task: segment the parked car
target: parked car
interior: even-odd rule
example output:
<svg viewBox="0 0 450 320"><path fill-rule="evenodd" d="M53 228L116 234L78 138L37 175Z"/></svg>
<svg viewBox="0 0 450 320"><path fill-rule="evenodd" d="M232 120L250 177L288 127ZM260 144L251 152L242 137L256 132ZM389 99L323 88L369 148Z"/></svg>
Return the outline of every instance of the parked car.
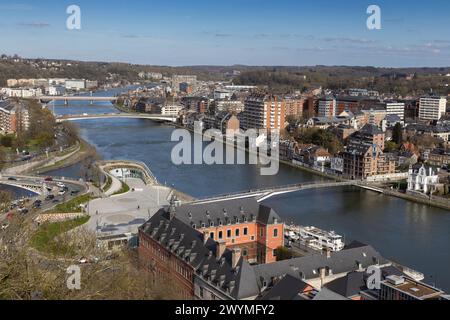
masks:
<svg viewBox="0 0 450 320"><path fill-rule="evenodd" d="M51 177L46 177L44 180L44 181L51 182L53 181L53 178Z"/></svg>
<svg viewBox="0 0 450 320"><path fill-rule="evenodd" d="M52 200L56 197L55 196L51 194L47 196L46 199L47 200Z"/></svg>
<svg viewBox="0 0 450 320"><path fill-rule="evenodd" d="M56 182L58 183L56 185L60 188L65 188L66 187L64 183L60 182Z"/></svg>
<svg viewBox="0 0 450 320"><path fill-rule="evenodd" d="M58 192L58 196L59 194L61 196L66 194L66 191L65 190L61 190Z"/></svg>
<svg viewBox="0 0 450 320"><path fill-rule="evenodd" d="M11 181L17 181L17 179L13 177L9 177L8 180Z"/></svg>

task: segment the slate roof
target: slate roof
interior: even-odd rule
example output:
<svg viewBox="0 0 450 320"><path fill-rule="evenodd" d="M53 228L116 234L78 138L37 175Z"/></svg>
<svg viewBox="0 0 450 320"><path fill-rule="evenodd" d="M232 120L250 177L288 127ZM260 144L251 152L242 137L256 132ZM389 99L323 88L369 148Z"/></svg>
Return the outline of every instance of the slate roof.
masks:
<svg viewBox="0 0 450 320"><path fill-rule="evenodd" d="M371 124L366 124L361 128L360 133L365 134L371 135L375 135L384 134L383 131L378 128L378 126Z"/></svg>
<svg viewBox="0 0 450 320"><path fill-rule="evenodd" d="M219 226L221 222L223 225L239 223L255 221L265 224L273 224L276 220L279 224L281 221L279 215L272 209L258 203L255 198L248 198L244 199L240 199L226 200L208 203L201 202L183 205L176 208L176 217L191 227L201 228L203 223L208 228L213 222L214 226Z"/></svg>
<svg viewBox="0 0 450 320"><path fill-rule="evenodd" d="M303 292L309 285L303 281L290 275L287 275L282 279L265 294L259 300L299 300L299 293Z"/></svg>
<svg viewBox="0 0 450 320"><path fill-rule="evenodd" d="M366 288L365 277L363 272L351 272L346 276L335 280L325 285L325 287L336 293L345 297L350 298L359 295L361 291Z"/></svg>
<svg viewBox="0 0 450 320"><path fill-rule="evenodd" d="M235 269L231 264L231 251L227 249L221 257L217 258L216 253L218 246L216 242L209 238L204 242L204 235L175 217L170 220L170 215L169 210L161 209L146 223L140 227L140 231L144 233L191 266L195 269L195 274L211 284L221 291L236 299L240 299L258 295L259 291L253 270L245 260L241 257Z"/></svg>
<svg viewBox="0 0 450 320"><path fill-rule="evenodd" d="M325 287L323 287L316 295L313 299L313 300L322 301L329 301L344 300L348 300L347 298L336 293L330 290Z"/></svg>
<svg viewBox="0 0 450 320"><path fill-rule="evenodd" d="M378 263L381 265L388 263L372 246L363 246L335 252L332 252L330 258L320 254L307 256L273 263L254 266L255 273L260 287L263 287L263 284L269 285L274 277L278 277L286 275L290 275L299 279L306 280L318 278L320 273L319 269L324 268L332 269L333 274L349 272L358 270L358 264L361 264L362 268L366 268L371 265L375 265Z"/></svg>

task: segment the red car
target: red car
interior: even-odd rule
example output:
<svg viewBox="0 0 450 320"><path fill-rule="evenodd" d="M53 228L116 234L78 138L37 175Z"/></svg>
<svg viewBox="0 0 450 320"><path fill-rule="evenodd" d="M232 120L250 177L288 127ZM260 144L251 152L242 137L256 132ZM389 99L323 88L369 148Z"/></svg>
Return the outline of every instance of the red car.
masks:
<svg viewBox="0 0 450 320"><path fill-rule="evenodd" d="M53 178L51 177L47 177L43 180L49 182L53 181Z"/></svg>

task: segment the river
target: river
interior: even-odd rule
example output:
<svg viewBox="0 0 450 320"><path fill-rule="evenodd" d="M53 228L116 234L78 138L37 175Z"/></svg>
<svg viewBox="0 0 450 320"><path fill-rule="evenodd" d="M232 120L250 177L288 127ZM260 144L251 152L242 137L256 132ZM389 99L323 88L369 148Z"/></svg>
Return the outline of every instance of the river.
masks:
<svg viewBox="0 0 450 320"><path fill-rule="evenodd" d="M355 240L370 244L387 258L425 273L428 282L450 292L450 275L447 270L450 263L450 212L355 188L344 188L313 190L284 195L269 199L265 203L275 209L285 221L305 225L312 225L345 235L346 243ZM143 161L149 166L160 182L196 197L202 197L257 188L318 180L322 178L288 166L282 165L277 176L260 176L258 166L242 165L217 165L213 166L201 165L189 165L177 166L171 163L171 151L176 142L171 142L172 127L155 123L149 120L129 119L112 119L110 120L87 120L77 121L82 137L97 148L100 155L105 159L126 159ZM80 103L73 103L67 107L55 106L55 114L103 113L114 111L110 103L97 103L93 106L84 106ZM77 176L77 165L51 173L57 175Z"/></svg>

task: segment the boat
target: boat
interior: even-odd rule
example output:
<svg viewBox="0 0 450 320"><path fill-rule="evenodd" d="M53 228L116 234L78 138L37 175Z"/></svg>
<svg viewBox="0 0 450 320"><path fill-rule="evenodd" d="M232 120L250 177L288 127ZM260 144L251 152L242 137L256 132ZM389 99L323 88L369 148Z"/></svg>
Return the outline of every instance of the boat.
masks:
<svg viewBox="0 0 450 320"><path fill-rule="evenodd" d="M300 241L305 243L309 247L319 250L328 250L333 252L337 252L343 250L345 246L345 243L342 236L337 234L333 231L327 231L311 226L309 227L299 227L299 231Z"/></svg>

